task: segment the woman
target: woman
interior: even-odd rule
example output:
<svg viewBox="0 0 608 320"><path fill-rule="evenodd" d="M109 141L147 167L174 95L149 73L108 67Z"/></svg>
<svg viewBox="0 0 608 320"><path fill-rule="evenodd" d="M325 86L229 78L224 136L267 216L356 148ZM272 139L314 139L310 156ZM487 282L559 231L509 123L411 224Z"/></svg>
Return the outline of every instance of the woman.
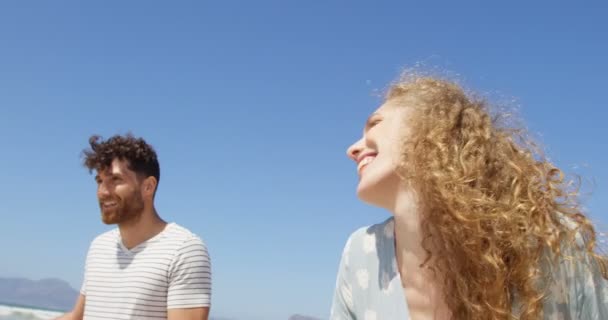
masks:
<svg viewBox="0 0 608 320"><path fill-rule="evenodd" d="M398 319L608 319L608 288L606 284L606 258L596 252L596 234L590 220L584 216L576 202L576 193L563 178L562 172L542 157L533 145L518 132L500 124L500 117L491 117L485 102L471 98L455 83L430 77L409 76L392 85L382 106L370 116L365 125L363 137L348 149L348 156L356 162L360 179L356 194L364 202L387 209L393 216L383 223L359 229L350 236L342 255L330 319L386 320Z"/></svg>

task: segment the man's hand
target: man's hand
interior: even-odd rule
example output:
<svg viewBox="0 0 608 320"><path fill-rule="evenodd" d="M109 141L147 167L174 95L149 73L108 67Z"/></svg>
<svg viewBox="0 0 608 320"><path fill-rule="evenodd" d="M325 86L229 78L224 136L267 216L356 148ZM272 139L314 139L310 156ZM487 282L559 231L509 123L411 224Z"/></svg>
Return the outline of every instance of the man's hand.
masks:
<svg viewBox="0 0 608 320"><path fill-rule="evenodd" d="M84 295L80 294L78 298L72 311L54 319L55 320L82 320L83 318L84 313L85 297Z"/></svg>

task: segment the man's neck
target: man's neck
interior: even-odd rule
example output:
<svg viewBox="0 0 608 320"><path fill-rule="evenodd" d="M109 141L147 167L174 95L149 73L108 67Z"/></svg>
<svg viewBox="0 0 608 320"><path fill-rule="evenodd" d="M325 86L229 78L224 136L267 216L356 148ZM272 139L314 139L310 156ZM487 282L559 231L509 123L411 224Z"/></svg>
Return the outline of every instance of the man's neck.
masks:
<svg viewBox="0 0 608 320"><path fill-rule="evenodd" d="M123 244L127 249L131 249L136 246L152 238L162 232L167 224L166 222L161 219L154 208L148 210L144 210L140 216L134 220L119 224L118 226Z"/></svg>

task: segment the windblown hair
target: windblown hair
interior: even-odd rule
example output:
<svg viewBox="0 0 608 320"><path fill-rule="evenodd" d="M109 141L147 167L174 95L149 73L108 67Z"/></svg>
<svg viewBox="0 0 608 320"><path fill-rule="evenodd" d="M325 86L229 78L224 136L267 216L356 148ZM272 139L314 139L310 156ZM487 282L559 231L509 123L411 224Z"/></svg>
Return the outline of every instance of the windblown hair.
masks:
<svg viewBox="0 0 608 320"><path fill-rule="evenodd" d="M453 319L537 319L543 316L542 301L546 286L539 285L545 278L541 269L548 251L552 257L564 256L564 245L589 254L600 266L606 278L606 258L596 251L596 232L589 219L583 214L577 199L578 190L564 178L563 172L548 161L536 145L524 133L523 129L514 129L502 123L500 115L496 116L491 113L485 100L471 97L455 82L432 77L407 74L390 87L385 99L415 110L412 117L408 120L413 135L404 142L400 174L414 186L420 195L425 209L421 224L423 235L422 247L428 253L424 265L440 276L443 295ZM585 245L576 245L575 237L585 239ZM516 315L512 310L516 298L518 307Z"/></svg>
<svg viewBox="0 0 608 320"><path fill-rule="evenodd" d="M116 159L122 160L126 160L128 164L128 168L144 178L151 176L155 177L158 183L160 179L160 168L156 153L152 146L146 143L143 138L136 138L131 134L125 135L116 135L111 137L104 142L100 136L94 135L89 138L90 149L83 151L84 157L84 164L90 171L94 170L98 171L103 170L111 166L112 161Z"/></svg>

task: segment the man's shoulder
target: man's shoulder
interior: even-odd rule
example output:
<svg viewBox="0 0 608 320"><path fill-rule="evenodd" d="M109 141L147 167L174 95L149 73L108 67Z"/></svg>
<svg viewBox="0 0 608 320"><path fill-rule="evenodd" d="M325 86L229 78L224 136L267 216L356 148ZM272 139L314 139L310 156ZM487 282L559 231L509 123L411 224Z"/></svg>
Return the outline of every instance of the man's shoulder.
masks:
<svg viewBox="0 0 608 320"><path fill-rule="evenodd" d="M205 245L204 239L198 235L187 228L174 222L168 224L166 231L166 238L186 244L191 243L199 243Z"/></svg>
<svg viewBox="0 0 608 320"><path fill-rule="evenodd" d="M96 246L101 246L106 245L110 243L112 244L116 243L118 236L118 229L116 228L112 228L114 229L109 230L98 235L93 239L91 243L91 247Z"/></svg>

